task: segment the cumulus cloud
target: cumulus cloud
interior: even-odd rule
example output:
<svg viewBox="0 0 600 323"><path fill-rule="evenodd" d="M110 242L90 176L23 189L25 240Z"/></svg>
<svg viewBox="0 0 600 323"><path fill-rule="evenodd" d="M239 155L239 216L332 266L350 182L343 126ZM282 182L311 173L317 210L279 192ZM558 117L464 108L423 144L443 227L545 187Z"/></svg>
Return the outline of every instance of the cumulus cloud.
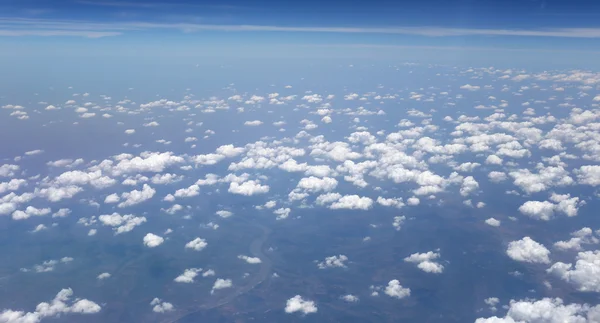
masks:
<svg viewBox="0 0 600 323"><path fill-rule="evenodd" d="M248 180L239 184L236 182L231 182L228 191L233 194L237 194L241 195L250 196L258 194L264 194L269 192L270 187L267 185L263 185L259 182L254 180Z"/></svg>
<svg viewBox="0 0 600 323"><path fill-rule="evenodd" d="M443 272L444 266L435 261L433 261L440 257L441 254L430 251L426 253L415 253L403 259L405 260L403 261L417 264L418 268L425 272L438 274Z"/></svg>
<svg viewBox="0 0 600 323"><path fill-rule="evenodd" d="M484 222L487 224L494 227L499 227L501 223L502 222L494 218L489 218Z"/></svg>
<svg viewBox="0 0 600 323"><path fill-rule="evenodd" d="M288 313L294 313L298 312L305 315L307 314L316 313L318 309L314 301L304 300L300 295L296 295L286 301L285 312Z"/></svg>
<svg viewBox="0 0 600 323"><path fill-rule="evenodd" d="M175 278L174 281L180 283L193 283L195 278L202 270L202 268L191 268L189 269L185 269L184 273L183 273Z"/></svg>
<svg viewBox="0 0 600 323"><path fill-rule="evenodd" d="M389 282L385 289L384 293L391 297L399 299L402 299L406 297L410 296L411 290L408 288L404 288L400 283L398 280L395 279L390 281Z"/></svg>
<svg viewBox="0 0 600 323"><path fill-rule="evenodd" d="M151 301L150 305L153 306L153 312L158 313L162 313L169 312L174 310L174 306L170 303L168 302L164 302L160 299L159 298L155 298Z"/></svg>
<svg viewBox="0 0 600 323"><path fill-rule="evenodd" d="M540 300L531 300L527 299L518 301L514 300L510 301L507 314L503 317L494 316L489 318L480 318L476 319L475 323L562 323L566 322L579 323L591 323L600 321L600 306L591 307L586 304L580 304L574 303L566 305L561 298L544 298Z"/></svg>
<svg viewBox="0 0 600 323"><path fill-rule="evenodd" d="M225 289L226 288L230 288L233 286L232 281L231 279L224 279L218 278L213 285L212 290L211 288L211 293L214 293L215 290Z"/></svg>
<svg viewBox="0 0 600 323"><path fill-rule="evenodd" d="M205 239L203 239L198 237L193 240L186 243L185 248L192 249L196 251L200 251L204 249L208 244Z"/></svg>
<svg viewBox="0 0 600 323"><path fill-rule="evenodd" d="M156 192L156 190L146 184L144 184L141 191L139 190L134 190L130 192L126 192L121 195L121 199L123 199L123 202L119 203L117 207L122 208L127 207L139 204L148 200L152 198Z"/></svg>
<svg viewBox="0 0 600 323"><path fill-rule="evenodd" d="M260 258L256 257L252 257L244 255L239 255L238 258L243 260L250 264L259 264L262 262Z"/></svg>
<svg viewBox="0 0 600 323"><path fill-rule="evenodd" d="M246 121L244 124L244 125L249 126L258 126L263 124L263 122L259 120L254 120L252 121Z"/></svg>
<svg viewBox="0 0 600 323"><path fill-rule="evenodd" d="M79 314L93 314L101 311L101 307L96 303L87 299L77 299L73 302L71 298L73 295L73 290L70 288L60 290L52 301L39 303L34 312L27 312L19 310L4 309L0 314L0 321L10 323L35 323L39 322L45 318L56 317L63 315L74 313Z"/></svg>
<svg viewBox="0 0 600 323"><path fill-rule="evenodd" d="M297 185L297 189L301 189L311 193L319 192L324 191L322 192L327 192L331 191L337 187L338 183L336 179L328 177L320 178L312 176L306 178L302 178Z"/></svg>
<svg viewBox="0 0 600 323"><path fill-rule="evenodd" d="M548 270L548 272L553 273L565 281L570 283L581 292L600 292L600 280L597 273L600 272L600 250L580 252L578 252L575 265L559 262L552 265Z"/></svg>
<svg viewBox="0 0 600 323"><path fill-rule="evenodd" d="M132 231L136 227L147 221L146 217L137 217L131 214L121 216L121 215L115 212L115 213L108 215L101 215L97 218L104 224L102 225L110 226L114 227L115 235Z"/></svg>
<svg viewBox="0 0 600 323"><path fill-rule="evenodd" d="M351 294L349 294L341 296L341 299L345 301L350 303L354 303L359 301L359 297Z"/></svg>
<svg viewBox="0 0 600 323"><path fill-rule="evenodd" d="M514 260L522 262L547 264L550 263L549 254L550 256L550 251L541 244L533 240L529 237L524 237L523 239L515 241L510 242L506 252L508 256Z"/></svg>
<svg viewBox="0 0 600 323"><path fill-rule="evenodd" d="M336 267L340 267L344 268L346 267L346 263L348 260L347 256L343 255L335 255L333 256L327 257L321 262L317 264L318 268L321 269L331 268Z"/></svg>
<svg viewBox="0 0 600 323"><path fill-rule="evenodd" d="M367 210L371 208L373 204L373 199L366 197L361 197L357 195L347 195L343 196L335 202L328 207L331 209L352 209Z"/></svg>
<svg viewBox="0 0 600 323"><path fill-rule="evenodd" d="M276 220L282 220L287 218L291 212L291 209L289 208L280 208L278 209L273 211L273 213L277 215Z"/></svg>
<svg viewBox="0 0 600 323"><path fill-rule="evenodd" d="M156 247L160 245L164 242L164 238L161 237L157 235L150 233L149 233L144 236L143 241L145 246L152 248Z"/></svg>

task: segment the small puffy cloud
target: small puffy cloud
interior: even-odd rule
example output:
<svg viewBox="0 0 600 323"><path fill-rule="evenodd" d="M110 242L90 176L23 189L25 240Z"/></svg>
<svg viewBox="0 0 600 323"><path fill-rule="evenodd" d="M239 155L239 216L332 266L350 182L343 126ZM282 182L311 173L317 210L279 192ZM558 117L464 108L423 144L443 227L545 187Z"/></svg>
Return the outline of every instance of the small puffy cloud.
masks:
<svg viewBox="0 0 600 323"><path fill-rule="evenodd" d="M384 292L389 296L394 298L401 299L410 296L411 290L408 288L404 288L400 283L398 280L395 279L390 281L386 287Z"/></svg>
<svg viewBox="0 0 600 323"><path fill-rule="evenodd" d="M493 171L488 174L488 178L489 178L491 182L498 183L507 180L508 178L505 172Z"/></svg>
<svg viewBox="0 0 600 323"><path fill-rule="evenodd" d="M585 165L587 166L582 166L578 169L575 169L574 172L577 176L578 183L584 185L596 186L600 185L600 166L596 165Z"/></svg>
<svg viewBox="0 0 600 323"><path fill-rule="evenodd" d="M319 269L324 269L329 268L340 267L344 268L346 267L346 263L348 260L347 256L343 255L336 255L328 257L327 257L321 262L317 265Z"/></svg>
<svg viewBox="0 0 600 323"><path fill-rule="evenodd" d="M550 256L550 251L541 244L533 240L529 237L524 237L523 239L515 241L510 242L506 252L509 257L516 261L531 263L537 263L546 264L550 263L549 254Z"/></svg>
<svg viewBox="0 0 600 323"><path fill-rule="evenodd" d="M102 273L97 276L97 278L98 280L102 280L107 279L111 277L111 274L106 272L104 273Z"/></svg>
<svg viewBox="0 0 600 323"><path fill-rule="evenodd" d="M502 165L503 161L502 158L501 158L496 155L490 155L486 158L485 162L486 164L491 165Z"/></svg>
<svg viewBox="0 0 600 323"><path fill-rule="evenodd" d="M535 219L544 220L549 220L554 214L555 206L553 203L546 201L540 202L542 201L528 201L519 207L519 211L523 214Z"/></svg>
<svg viewBox="0 0 600 323"><path fill-rule="evenodd" d="M331 191L337 187L338 183L336 179L328 177L320 178L311 176L306 178L302 178L297 185L297 188L313 193L322 191L327 192Z"/></svg>
<svg viewBox="0 0 600 323"><path fill-rule="evenodd" d="M462 185L460 189L460 194L465 197L476 191L479 187L478 183L472 176L468 176L463 179Z"/></svg>
<svg viewBox="0 0 600 323"><path fill-rule="evenodd" d="M264 194L269 192L270 187L267 185L261 185L260 182L253 180L248 180L240 184L236 182L231 182L229 187L228 192L241 195L250 196L257 194Z"/></svg>
<svg viewBox="0 0 600 323"><path fill-rule="evenodd" d="M25 210L18 210L13 212L12 215L13 220L22 220L27 219L32 216L44 216L52 212L50 208L43 208L39 209L32 206L28 206Z"/></svg>
<svg viewBox="0 0 600 323"><path fill-rule="evenodd" d="M396 231L397 229L397 231L401 230L402 225L406 219L406 217L404 216L395 216L392 224Z"/></svg>
<svg viewBox="0 0 600 323"><path fill-rule="evenodd" d="M592 307L586 304L580 304L574 303L566 305L561 298L544 298L540 300L533 300L529 299L517 301L513 300L510 301L507 314L503 317L494 316L489 318L477 318L474 323L571 323L592 323L600 321L600 306L596 306Z"/></svg>
<svg viewBox="0 0 600 323"><path fill-rule="evenodd" d="M441 254L430 251L426 253L415 253L403 259L405 260L403 261L417 264L418 268L425 272L438 274L443 272L444 266L434 261L436 259L440 257Z"/></svg>
<svg viewBox="0 0 600 323"><path fill-rule="evenodd" d="M405 204L403 203L401 198L384 198L380 196L379 196L376 201L379 204L383 206L387 206L391 207L402 208Z"/></svg>
<svg viewBox="0 0 600 323"><path fill-rule="evenodd" d="M169 312L174 310L174 306L170 303L168 302L164 302L160 299L159 298L155 298L151 301L150 305L153 306L153 312L158 313L162 313Z"/></svg>
<svg viewBox="0 0 600 323"><path fill-rule="evenodd" d="M578 252L575 265L559 262L552 265L548 270L548 272L553 273L565 281L570 283L581 292L600 292L600 281L598 278L598 274L600 271L600 250L580 252Z"/></svg>
<svg viewBox="0 0 600 323"><path fill-rule="evenodd" d="M595 244L600 242L600 239L594 237L592 229L587 227L581 229L570 234L574 237L567 241L559 241L554 244L554 247L561 250L570 250L568 249L577 250L582 250L581 244Z"/></svg>
<svg viewBox="0 0 600 323"><path fill-rule="evenodd" d="M186 243L185 248L192 249L196 251L200 251L204 249L208 244L205 239L203 239L198 237L193 240Z"/></svg>
<svg viewBox="0 0 600 323"><path fill-rule="evenodd" d="M252 121L246 121L244 124L244 125L249 126L258 126L263 124L263 122L259 120L254 120Z"/></svg>
<svg viewBox="0 0 600 323"><path fill-rule="evenodd" d="M261 259L257 257L251 257L244 255L239 255L238 258L243 260L250 264L258 264L262 263Z"/></svg>
<svg viewBox="0 0 600 323"><path fill-rule="evenodd" d="M181 198L187 198L196 196L200 194L200 189L199 185L194 184L186 188L179 189L174 193L174 197Z"/></svg>
<svg viewBox="0 0 600 323"><path fill-rule="evenodd" d="M341 299L345 301L350 303L354 303L359 301L359 297L356 296L351 294L349 294L341 296Z"/></svg>
<svg viewBox="0 0 600 323"><path fill-rule="evenodd" d="M133 134L135 133L135 129L128 129L123 132L126 134Z"/></svg>
<svg viewBox="0 0 600 323"><path fill-rule="evenodd" d="M461 89L472 91L476 91L480 89L480 86L470 85L471 84L467 84L460 86L460 90Z"/></svg>
<svg viewBox="0 0 600 323"><path fill-rule="evenodd" d="M156 247L160 245L164 242L164 238L161 237L157 235L150 233L148 233L143 239L143 243L148 247L152 248Z"/></svg>
<svg viewBox="0 0 600 323"><path fill-rule="evenodd" d="M106 197L104 201L105 204L109 204L118 203L120 201L120 197L115 193L114 193L107 196Z"/></svg>
<svg viewBox="0 0 600 323"><path fill-rule="evenodd" d="M118 207L121 208L127 207L139 204L152 198L156 192L153 188L146 184L144 184L141 191L139 190L134 190L130 192L126 192L121 195L121 197L124 201L118 204Z"/></svg>
<svg viewBox="0 0 600 323"><path fill-rule="evenodd" d="M276 220L282 220L287 218L291 212L291 209L289 208L280 208L278 209L273 211L273 213L277 215Z"/></svg>
<svg viewBox="0 0 600 323"><path fill-rule="evenodd" d="M97 218L105 225L114 227L115 234L119 234L128 232L132 231L135 227L140 225L146 222L148 220L144 217L137 217L131 214L122 216L118 213L114 213L109 215L101 215Z"/></svg>
<svg viewBox="0 0 600 323"><path fill-rule="evenodd" d="M184 273L178 276L174 279L175 282L182 283L193 283L195 278L202 270L201 268L192 268L190 269L185 269Z"/></svg>
<svg viewBox="0 0 600 323"><path fill-rule="evenodd" d="M367 210L371 208L373 204L373 199L366 197L361 197L357 195L347 195L340 198L340 199L333 203L328 207L331 209L352 209Z"/></svg>
<svg viewBox="0 0 600 323"><path fill-rule="evenodd" d="M35 323L39 322L45 318L56 317L70 313L85 314L93 314L101 311L101 307L96 303L87 299L77 299L72 303L71 298L73 295L73 290L70 288L60 290L52 301L39 303L34 312L27 312L19 310L4 309L0 314L0 321L10 323Z"/></svg>
<svg viewBox="0 0 600 323"><path fill-rule="evenodd" d="M143 124L144 127L154 127L159 126L159 123L155 121L154 121L147 123Z"/></svg>
<svg viewBox="0 0 600 323"><path fill-rule="evenodd" d="M298 312L307 315L305 314L317 313L317 307L314 301L305 300L299 295L297 295L287 300L285 308L285 313L294 313Z"/></svg>
<svg viewBox="0 0 600 323"><path fill-rule="evenodd" d="M234 214L230 211L224 210L220 210L215 213L215 214L223 218L227 218L233 215Z"/></svg>
<svg viewBox="0 0 600 323"><path fill-rule="evenodd" d="M212 293L214 293L215 290L225 289L226 288L230 288L233 286L232 281L231 279L224 279L218 278L213 285L211 292Z"/></svg>
<svg viewBox="0 0 600 323"><path fill-rule="evenodd" d="M416 197L412 197L407 199L407 205L412 206L416 206L420 204L420 199Z"/></svg>
<svg viewBox="0 0 600 323"><path fill-rule="evenodd" d="M489 218L484 222L487 224L494 227L499 227L501 223L502 222L494 218Z"/></svg>
<svg viewBox="0 0 600 323"><path fill-rule="evenodd" d="M223 145L217 148L215 152L220 155L222 155L229 158L237 156L244 152L245 149L242 147L236 147L231 144L227 144L229 145Z"/></svg>

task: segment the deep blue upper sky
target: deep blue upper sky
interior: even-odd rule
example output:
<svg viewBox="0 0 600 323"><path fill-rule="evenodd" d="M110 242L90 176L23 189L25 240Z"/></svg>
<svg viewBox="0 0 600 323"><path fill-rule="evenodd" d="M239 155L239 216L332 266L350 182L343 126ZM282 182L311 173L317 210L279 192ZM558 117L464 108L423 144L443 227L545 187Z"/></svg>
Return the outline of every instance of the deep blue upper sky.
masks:
<svg viewBox="0 0 600 323"><path fill-rule="evenodd" d="M316 0L292 1L259 0L253 1L231 0L226 2L213 0L203 1L173 1L139 0L122 1L102 0L57 0L51 1L29 0L7 0L0 5L4 16L73 19L89 19L97 21L120 21L127 20L195 22L227 24L267 24L309 26L424 26L504 28L577 27L596 27L600 13L600 5L597 1L583 0L568 1L564 0L511 0L507 1L487 0L480 1L458 0L443 1L439 0L399 1L380 0L368 1L320 1Z"/></svg>
<svg viewBox="0 0 600 323"><path fill-rule="evenodd" d="M600 37L600 2L584 0L567 1L563 0L531 1L516 0L502 1L491 0L473 1L468 0L370 1L283 1L263 0L251 1L233 0L225 2L212 0L204 1L175 1L133 0L127 1L97 0L5 0L0 3L0 43L17 49L33 42L37 47L33 51L55 50L79 42L76 49L97 47L123 50L123 45L150 46L155 50L163 50L165 45L176 47L185 44L177 50L187 52L199 46L224 46L222 51L247 51L240 48L239 44L262 45L373 45L425 47L482 48L535 49L570 51L596 51L600 49L596 39ZM85 38L97 40L90 43Z"/></svg>

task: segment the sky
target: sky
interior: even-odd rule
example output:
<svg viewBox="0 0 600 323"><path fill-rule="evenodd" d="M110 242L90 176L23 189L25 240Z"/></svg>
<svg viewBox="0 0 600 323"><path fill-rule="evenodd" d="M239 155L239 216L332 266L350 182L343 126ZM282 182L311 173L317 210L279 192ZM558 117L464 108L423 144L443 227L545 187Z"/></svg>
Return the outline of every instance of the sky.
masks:
<svg viewBox="0 0 600 323"><path fill-rule="evenodd" d="M116 55L122 52L138 55L159 55L171 57L183 53L215 57L231 56L260 57L324 57L363 56L383 58L397 57L398 53L413 51L415 57L423 56L433 58L432 49L460 52L462 56L475 52L482 57L490 55L484 51L503 51L501 56L522 57L535 62L534 57L552 57L556 60L562 60L566 52L573 57L590 61L595 52L600 50L597 40L600 36L599 20L600 4L594 1L497 1L493 0L477 1L239 1L179 1L171 2L149 1L104 1L86 0L16 1L10 0L0 3L0 43L13 50L2 54L20 56L41 52L60 55Z"/></svg>
<svg viewBox="0 0 600 323"><path fill-rule="evenodd" d="M62 0L58 1L0 1L0 323L84 322L265 322L600 323L600 259L600 84L599 3L580 1L272 1L190 2Z"/></svg>

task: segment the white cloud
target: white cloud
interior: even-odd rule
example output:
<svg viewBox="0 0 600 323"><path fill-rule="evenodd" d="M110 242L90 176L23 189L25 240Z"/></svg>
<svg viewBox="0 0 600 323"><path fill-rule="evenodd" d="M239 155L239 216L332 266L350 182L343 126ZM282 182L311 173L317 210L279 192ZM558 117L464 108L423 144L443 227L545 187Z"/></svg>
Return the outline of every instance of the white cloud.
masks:
<svg viewBox="0 0 600 323"><path fill-rule="evenodd" d="M299 312L305 315L307 314L316 313L318 309L314 301L304 300L300 295L296 295L286 301L285 312L288 313L294 313Z"/></svg>
<svg viewBox="0 0 600 323"><path fill-rule="evenodd" d="M379 196L376 201L379 204L383 206L392 206L397 208L401 208L405 205L402 201L402 198L384 198L380 196Z"/></svg>
<svg viewBox="0 0 600 323"><path fill-rule="evenodd" d="M463 179L462 185L460 189L460 194L463 196L467 196L474 192L479 188L479 184L478 183L472 176L468 176Z"/></svg>
<svg viewBox="0 0 600 323"><path fill-rule="evenodd" d="M323 269L337 267L341 267L345 268L346 267L346 263L348 260L347 256L343 255L335 255L333 256L327 257L321 262L317 264L317 265L319 269Z"/></svg>
<svg viewBox="0 0 600 323"><path fill-rule="evenodd" d="M579 291L586 292L600 292L600 281L598 278L598 274L600 271L600 250L580 252L578 252L575 265L558 262L552 265L548 270L548 272L555 274L564 280L574 285Z"/></svg>
<svg viewBox="0 0 600 323"><path fill-rule="evenodd" d="M231 182L228 190L230 193L243 195L247 196L251 196L257 194L261 194L268 193L270 189L268 185L261 185L260 182L253 180L249 180L239 184L236 182Z"/></svg>
<svg viewBox="0 0 600 323"><path fill-rule="evenodd" d="M311 176L306 178L302 178L297 185L297 188L304 190L311 193L320 192L322 191L327 192L331 191L337 187L338 183L336 179L328 177L320 178Z"/></svg>
<svg viewBox="0 0 600 323"><path fill-rule="evenodd" d="M398 280L395 279L390 281L389 282L385 289L385 294L389 295L388 296L400 299L410 296L411 290L408 288L404 288L400 283Z"/></svg>
<svg viewBox="0 0 600 323"><path fill-rule="evenodd" d="M62 315L71 313L84 314L93 314L101 311L101 307L96 303L87 299L77 299L73 302L69 299L73 296L73 292L71 288L67 288L60 291L50 303L44 302L38 304L34 312L26 312L18 310L4 309L0 314L0 321L10 323L36 323L41 321L42 319L50 317L57 317Z"/></svg>
<svg viewBox="0 0 600 323"><path fill-rule="evenodd" d="M193 240L186 243L185 248L192 249L196 251L200 251L204 249L208 244L205 239L203 239L198 237Z"/></svg>
<svg viewBox="0 0 600 323"><path fill-rule="evenodd" d="M529 237L524 237L523 239L515 241L510 242L506 252L508 256L514 260L522 262L547 264L550 263L549 254L550 256L550 251L541 244L533 240Z"/></svg>
<svg viewBox="0 0 600 323"><path fill-rule="evenodd" d="M211 292L212 293L214 293L215 290L225 289L226 288L230 288L233 286L232 281L231 279L224 279L218 278L213 285Z"/></svg>
<svg viewBox="0 0 600 323"><path fill-rule="evenodd" d="M371 208L373 203L373 199L366 197L361 197L357 195L348 195L340 197L340 199L329 206L330 209L354 209L367 210Z"/></svg>
<svg viewBox="0 0 600 323"><path fill-rule="evenodd" d="M244 255L239 255L238 258L243 260L250 264L259 264L262 262L260 258L256 257L251 257Z"/></svg>
<svg viewBox="0 0 600 323"><path fill-rule="evenodd" d="M153 312L158 313L162 313L169 312L174 310L174 306L170 303L168 302L164 302L160 299L159 298L155 298L151 301L150 305L153 306Z"/></svg>
<svg viewBox="0 0 600 323"><path fill-rule="evenodd" d="M175 278L174 281L180 283L193 283L195 277L203 270L200 268L192 268L188 269L185 269L184 273Z"/></svg>
<svg viewBox="0 0 600 323"><path fill-rule="evenodd" d="M200 194L200 189L199 185L193 184L195 185L192 185L187 188L178 189L174 194L174 197L183 198L187 198L196 196Z"/></svg>
<svg viewBox="0 0 600 323"><path fill-rule="evenodd" d="M441 254L430 251L426 253L415 253L403 259L405 260L403 261L417 264L418 268L425 272L438 274L443 272L444 266L434 261L436 259L440 257Z"/></svg>
<svg viewBox="0 0 600 323"><path fill-rule="evenodd" d="M406 217L404 216L395 216L392 224L396 231L397 229L397 231L401 230L402 225L406 219Z"/></svg>
<svg viewBox="0 0 600 323"><path fill-rule="evenodd" d="M351 294L349 294L341 296L341 300L342 299L347 302L352 303L358 302L359 301L359 297L356 296Z"/></svg>
<svg viewBox="0 0 600 323"><path fill-rule="evenodd" d="M18 210L13 212L12 215L12 219L15 220L22 220L27 219L32 216L43 216L47 215L52 212L50 208L43 208L39 209L32 206L28 206L24 211Z"/></svg>
<svg viewBox="0 0 600 323"><path fill-rule="evenodd" d="M578 304L574 303L565 305L562 299L558 298L544 298L540 300L532 300L528 299L519 301L513 300L510 301L507 314L503 317L478 318L474 323L571 323L590 323L599 322L600 318L600 306L592 307L586 304Z"/></svg>
<svg viewBox="0 0 600 323"><path fill-rule="evenodd" d="M519 207L519 211L523 214L535 219L544 220L549 220L554 214L555 205L553 203L546 201L541 202L539 201L528 201Z"/></svg>
<svg viewBox="0 0 600 323"><path fill-rule="evenodd" d="M146 184L144 184L141 191L137 190L134 190L130 192L126 192L121 195L121 197L124 201L118 204L118 207L121 208L127 207L139 204L150 199L154 196L156 192L153 188Z"/></svg>
<svg viewBox="0 0 600 323"><path fill-rule="evenodd" d="M148 247L152 248L156 247L160 245L164 242L164 238L161 237L157 235L150 233L148 233L143 239L144 245L146 245Z"/></svg>
<svg viewBox="0 0 600 323"><path fill-rule="evenodd" d="M115 193L114 193L107 196L106 197L104 201L105 204L109 204L118 203L120 201L120 197Z"/></svg>
<svg viewBox="0 0 600 323"><path fill-rule="evenodd" d="M234 214L230 211L224 210L220 210L215 213L215 214L223 218L227 218L233 215Z"/></svg>
<svg viewBox="0 0 600 323"><path fill-rule="evenodd" d="M258 126L263 124L263 122L259 120L254 120L252 121L246 121L244 124L244 125L249 126Z"/></svg>
<svg viewBox="0 0 600 323"><path fill-rule="evenodd" d="M280 208L278 209L273 211L273 213L277 215L276 220L279 220L286 219L289 215L291 211L291 209L289 208Z"/></svg>
<svg viewBox="0 0 600 323"><path fill-rule="evenodd" d="M8 191L16 191L27 184L27 181L23 179L12 179L8 182L0 182L0 194L2 194Z"/></svg>
<svg viewBox="0 0 600 323"><path fill-rule="evenodd" d="M132 231L136 227L148 221L145 217L137 217L131 214L121 216L119 213L114 213L109 215L101 215L97 218L105 225L114 227L115 234L119 234L128 232Z"/></svg>
<svg viewBox="0 0 600 323"><path fill-rule="evenodd" d="M502 222L494 218L489 218L484 222L487 224L494 227L499 227L501 223Z"/></svg>
<svg viewBox="0 0 600 323"><path fill-rule="evenodd" d="M107 279L111 277L111 274L107 272L106 272L99 274L97 277L98 280L102 280Z"/></svg>

